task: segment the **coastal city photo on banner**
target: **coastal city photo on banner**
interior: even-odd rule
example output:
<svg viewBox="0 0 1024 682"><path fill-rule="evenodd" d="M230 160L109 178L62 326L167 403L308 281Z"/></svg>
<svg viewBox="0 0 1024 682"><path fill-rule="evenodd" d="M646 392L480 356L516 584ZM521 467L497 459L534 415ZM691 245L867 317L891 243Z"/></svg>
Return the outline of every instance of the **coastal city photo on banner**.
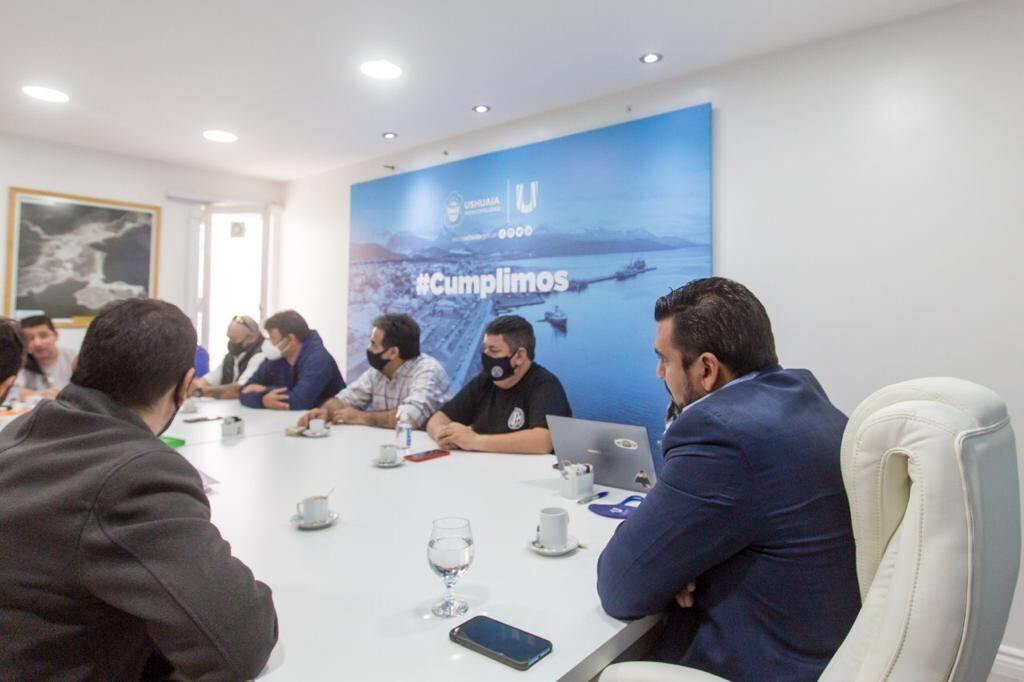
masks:
<svg viewBox="0 0 1024 682"><path fill-rule="evenodd" d="M374 317L385 312L410 314L422 327L422 350L436 357L450 374L455 391L480 371L481 334L489 321L501 314L520 314L533 324L537 337L537 361L561 378L576 417L646 426L653 445L662 434L669 395L655 371L653 304L657 297L693 279L711 275L711 104L702 105L354 185L351 190L351 224L348 351L348 377L366 370L365 350Z"/></svg>

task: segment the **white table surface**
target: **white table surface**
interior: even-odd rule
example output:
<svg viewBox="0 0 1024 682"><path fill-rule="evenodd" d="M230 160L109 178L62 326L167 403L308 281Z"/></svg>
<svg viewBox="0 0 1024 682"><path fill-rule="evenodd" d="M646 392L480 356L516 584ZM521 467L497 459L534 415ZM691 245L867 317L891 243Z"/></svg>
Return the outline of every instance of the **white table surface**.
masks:
<svg viewBox="0 0 1024 682"><path fill-rule="evenodd" d="M654 617L628 624L608 617L600 607L595 585L597 557L618 524L559 496L553 457L464 453L387 470L371 466L379 445L392 441L392 431L358 426L335 427L328 438L284 437L283 430L299 414L232 408L247 421L244 439L207 440L198 428L190 437L176 425L167 434L184 436L189 443L180 450L194 465L221 481L210 494L214 522L239 558L272 588L280 623L280 641L262 678L277 680L589 680L654 624ZM429 608L443 593L443 583L428 567L426 549L433 518L458 515L470 519L475 541L475 561L456 586L456 594L469 600L470 612L455 619L435 618ZM553 641L553 653L522 673L448 641L449 629L482 613ZM569 531L588 547L559 558L540 557L526 547L534 533L540 508L562 506L570 515ZM341 515L338 523L322 531L300 531L290 524L297 500L326 492L334 486L330 507ZM414 450L434 447L425 432L414 432ZM618 501L631 493L614 489L605 501ZM204 405L200 411L221 409Z"/></svg>
<svg viewBox="0 0 1024 682"><path fill-rule="evenodd" d="M218 417L235 416L243 419L245 427L244 436L253 436L276 434L284 435L284 431L287 426L294 424L306 411L285 411L251 408L241 405L238 400L217 400L210 398L196 398L197 412L187 413L180 410L171 425L165 433L166 436L184 439L187 446L200 443L228 441L221 434L222 419L190 423L185 422L186 419L202 417Z"/></svg>

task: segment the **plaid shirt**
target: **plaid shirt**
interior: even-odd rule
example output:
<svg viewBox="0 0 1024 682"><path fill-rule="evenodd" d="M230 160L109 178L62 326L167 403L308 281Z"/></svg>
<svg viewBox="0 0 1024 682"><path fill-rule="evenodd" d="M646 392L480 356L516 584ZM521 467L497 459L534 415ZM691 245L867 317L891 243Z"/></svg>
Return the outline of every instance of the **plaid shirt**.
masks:
<svg viewBox="0 0 1024 682"><path fill-rule="evenodd" d="M444 403L451 399L450 380L443 366L434 358L422 353L415 358L405 361L398 369L392 379L376 369L369 368L356 380L339 393L337 397L343 405L370 411L391 411L402 405L406 406L406 412L419 428L424 428L427 421Z"/></svg>

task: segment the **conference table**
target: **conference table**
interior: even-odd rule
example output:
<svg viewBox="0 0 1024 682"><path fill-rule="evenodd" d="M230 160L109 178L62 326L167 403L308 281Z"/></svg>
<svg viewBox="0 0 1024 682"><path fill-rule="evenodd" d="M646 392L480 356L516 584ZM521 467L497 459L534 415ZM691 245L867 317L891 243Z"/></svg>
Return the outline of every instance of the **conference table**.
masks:
<svg viewBox="0 0 1024 682"><path fill-rule="evenodd" d="M381 444L394 442L391 430L351 425L334 426L326 438L289 437L283 432L301 413L248 409L233 401L202 401L196 414L180 414L166 434L187 441L178 451L200 470L218 481L210 490L212 518L238 558L273 589L281 637L260 680L588 680L655 625L656 617L630 622L615 620L602 611L595 587L597 558L619 522L596 514L559 495L560 473L552 469L554 457L453 452L449 456L383 470L372 465ZM427 564L427 545L434 518L460 516L471 522L475 547L474 561L454 590L470 604L467 615L451 619L434 617L430 606L442 596L443 584ZM449 629L481 613L552 641L553 652L523 673L449 641ZM569 533L586 546L561 557L540 556L530 549L541 507L560 506L570 513ZM292 520L298 500L330 492L330 507L340 515L335 525L319 530L299 530ZM184 423L184 418L232 415L244 419L245 436L221 438L219 421ZM413 434L413 451L435 447L424 431ZM631 492L609 489L605 502L620 501Z"/></svg>

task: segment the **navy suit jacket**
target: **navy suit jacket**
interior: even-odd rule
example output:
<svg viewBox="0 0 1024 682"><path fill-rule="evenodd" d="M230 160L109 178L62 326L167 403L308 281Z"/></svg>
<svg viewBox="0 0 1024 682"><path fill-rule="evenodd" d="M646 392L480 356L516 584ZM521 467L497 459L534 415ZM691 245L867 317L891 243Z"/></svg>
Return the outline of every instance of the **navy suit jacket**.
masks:
<svg viewBox="0 0 1024 682"><path fill-rule="evenodd" d="M860 606L850 514L840 472L840 445L847 418L832 405L811 372L774 367L754 379L721 388L683 412L669 427L663 441L665 461L657 483L632 517L621 524L598 560L598 589L604 609L615 618L632 619L669 610L666 630L652 657L693 667L739 682L746 680L817 680L852 625ZM695 605L689 609L678 608L673 598L689 581L696 581Z"/></svg>

